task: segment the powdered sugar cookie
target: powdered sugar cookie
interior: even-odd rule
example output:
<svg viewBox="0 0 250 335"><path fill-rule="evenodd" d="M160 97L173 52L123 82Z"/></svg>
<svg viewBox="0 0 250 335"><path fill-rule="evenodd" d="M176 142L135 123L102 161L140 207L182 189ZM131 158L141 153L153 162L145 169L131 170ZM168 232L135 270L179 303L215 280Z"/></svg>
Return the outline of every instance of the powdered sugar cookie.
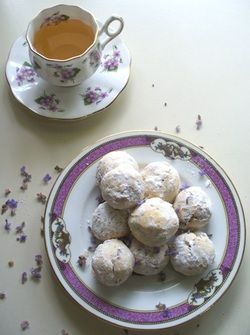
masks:
<svg viewBox="0 0 250 335"><path fill-rule="evenodd" d="M168 246L166 245L159 247L150 247L143 244L138 241L134 238L131 243L130 249L135 258L134 272L139 274L148 275L154 275L160 273L165 267L169 261L168 250Z"/></svg>
<svg viewBox="0 0 250 335"><path fill-rule="evenodd" d="M99 281L105 285L110 286L117 286L121 284L127 280L132 273L134 265L134 256L128 248L122 241L115 239L105 241L97 247L94 254L92 258L92 267L96 276Z"/></svg>
<svg viewBox="0 0 250 335"><path fill-rule="evenodd" d="M149 164L142 170L141 174L145 184L145 197L147 198L158 197L162 199L171 203L173 202L179 191L180 185L181 184L179 175L176 169L167 162L160 161L158 162L153 162Z"/></svg>
<svg viewBox="0 0 250 335"><path fill-rule="evenodd" d="M104 176L101 182L101 191L103 199L112 207L116 209L126 209L134 207L143 200L144 196L144 184L140 173L135 169L129 165L122 164L108 172Z"/></svg>
<svg viewBox="0 0 250 335"><path fill-rule="evenodd" d="M179 227L179 221L177 216L171 204L159 198L152 198L148 199L132 212L129 218L129 226L134 237L142 243L149 246L160 246L166 244L169 239L175 234Z"/></svg>
<svg viewBox="0 0 250 335"><path fill-rule="evenodd" d="M98 239L102 241L109 239L118 238L123 237L129 234L130 230L128 226L128 211L124 210L117 210L109 206L107 202L103 202L96 209L93 214L92 223L92 232L94 236Z"/></svg>
<svg viewBox="0 0 250 335"><path fill-rule="evenodd" d="M192 187L187 188L180 192L177 196L174 203L174 208L179 218L180 222L180 227L183 229L199 229L207 224L211 216L211 204L210 200L205 192L199 187L192 186Z"/></svg>
<svg viewBox="0 0 250 335"><path fill-rule="evenodd" d="M134 158L126 152L124 151L113 151L109 153L102 157L97 166L96 178L97 184L100 184L103 177L106 173L122 164L125 164L130 165L137 170L139 170L138 165Z"/></svg>
<svg viewBox="0 0 250 335"><path fill-rule="evenodd" d="M198 275L204 272L209 266L213 264L215 256L215 250L212 241L208 237L206 233L202 232L198 232L194 233L190 232L188 233L184 233L176 237L176 238L173 244L173 248L175 252L173 256L171 256L171 262L173 266L176 271L188 276Z"/></svg>

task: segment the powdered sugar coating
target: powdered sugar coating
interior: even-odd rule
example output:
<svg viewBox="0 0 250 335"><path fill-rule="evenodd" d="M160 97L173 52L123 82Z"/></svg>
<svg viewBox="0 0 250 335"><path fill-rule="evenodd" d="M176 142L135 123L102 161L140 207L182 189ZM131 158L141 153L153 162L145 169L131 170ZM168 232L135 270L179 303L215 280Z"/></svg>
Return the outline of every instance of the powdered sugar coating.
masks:
<svg viewBox="0 0 250 335"><path fill-rule="evenodd" d="M144 196L144 183L142 179L141 174L135 169L129 165L122 164L108 172L104 176L101 182L101 191L103 199L112 207L116 209L127 209L135 207L139 203L143 200Z"/></svg>
<svg viewBox="0 0 250 335"><path fill-rule="evenodd" d="M93 214L92 223L92 232L96 238L102 241L109 239L118 238L128 235L130 231L128 225L128 210L120 210L114 209L109 206L107 202L103 202L95 210Z"/></svg>
<svg viewBox="0 0 250 335"><path fill-rule="evenodd" d="M92 267L96 276L99 281L105 285L110 286L117 286L121 284L127 280L132 273L134 265L134 257L130 250L122 241L115 239L105 241L97 247L94 254L92 258Z"/></svg>
<svg viewBox="0 0 250 335"><path fill-rule="evenodd" d="M172 203L177 195L179 191L181 182L180 179L179 174L175 168L167 162L163 161L153 162L147 165L142 171L142 177L144 181L145 185L145 197L147 198L158 197L164 200Z"/></svg>
<svg viewBox="0 0 250 335"><path fill-rule="evenodd" d="M165 267L169 263L168 248L166 244L161 247L150 247L145 245L141 243L135 239L133 239L130 246L130 249L133 254L135 258L134 272L139 274L148 275L154 275L160 273Z"/></svg>
<svg viewBox="0 0 250 335"><path fill-rule="evenodd" d="M180 192L177 196L174 203L174 208L179 218L180 222L180 227L183 229L199 229L207 224L211 216L211 202L207 195L200 187L194 186L187 188Z"/></svg>
<svg viewBox="0 0 250 335"><path fill-rule="evenodd" d="M173 246L175 252L173 256L171 256L171 262L173 266L176 271L188 276L198 275L204 272L208 267L213 264L215 256L215 250L212 241L208 237L206 233L202 232L195 232L197 233L187 232L189 233L184 233L176 237Z"/></svg>
<svg viewBox="0 0 250 335"><path fill-rule="evenodd" d="M97 184L100 184L103 177L106 173L122 164L126 164L130 165L137 170L139 170L138 164L137 163L135 159L125 151L112 151L102 157L97 166L96 178Z"/></svg>
<svg viewBox="0 0 250 335"><path fill-rule="evenodd" d="M179 221L177 216L171 204L159 198L149 198L131 213L128 223L132 233L137 240L146 245L154 247L155 246L161 246L167 243L168 240L175 234L179 227Z"/></svg>

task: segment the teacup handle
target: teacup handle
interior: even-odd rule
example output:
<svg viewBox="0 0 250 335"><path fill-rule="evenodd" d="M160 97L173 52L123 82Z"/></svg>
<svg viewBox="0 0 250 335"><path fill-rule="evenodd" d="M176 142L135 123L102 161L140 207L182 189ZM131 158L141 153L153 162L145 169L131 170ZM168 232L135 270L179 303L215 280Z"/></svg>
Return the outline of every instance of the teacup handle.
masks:
<svg viewBox="0 0 250 335"><path fill-rule="evenodd" d="M122 18L117 16L111 16L105 23L101 29L99 35L103 34L101 33L106 33L109 37L101 43L101 47L102 49L113 39L118 35L120 34L123 29L124 25L124 22ZM120 24L117 30L113 32L110 32L109 29L110 24L115 21L119 21L120 23Z"/></svg>

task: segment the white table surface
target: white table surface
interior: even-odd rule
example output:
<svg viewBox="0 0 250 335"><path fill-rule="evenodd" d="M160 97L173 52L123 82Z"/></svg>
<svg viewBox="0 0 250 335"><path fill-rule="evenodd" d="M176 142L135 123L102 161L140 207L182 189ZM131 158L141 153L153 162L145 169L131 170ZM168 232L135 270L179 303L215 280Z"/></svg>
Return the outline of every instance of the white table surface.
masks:
<svg viewBox="0 0 250 335"><path fill-rule="evenodd" d="M114 13L120 14L125 19L125 28L121 36L131 52L132 58L131 76L127 87L108 109L84 120L75 122L59 122L36 118L17 102L12 95L5 77L5 65L11 45L20 34L24 32L30 19L42 9L59 3L52 0L35 1L27 0L0 0L0 29L1 33L0 66L1 75L0 86L0 159L1 163L0 196L3 204L5 187L12 190L12 196L21 202L16 216L10 219L14 226L26 221L27 242L22 244L17 242L13 230L8 235L3 229L5 214L0 219L0 292L6 292L6 300L0 300L0 335L20 335L20 321L29 320L30 328L22 333L40 335L44 334L57 335L64 329L71 335L100 334L114 335L125 334L122 330L97 319L81 309L74 303L57 283L48 262L43 241L40 235L40 218L45 207L36 201L36 192L48 194L53 182L46 186L42 185L41 178L48 172L55 178L54 165L64 166L80 152L82 148L109 134L128 130L143 129L153 130L155 126L166 133L174 133L176 125L180 125L181 131L178 135L196 144L204 146L205 150L224 168L239 192L248 224L250 212L249 208L250 128L249 108L250 104L250 3L245 0L207 0L109 1L92 0L78 1L64 0L64 3L82 6L93 12L101 22ZM249 288L250 270L249 237L247 237L245 255L239 273L228 291L214 307L202 316L184 325L168 330L148 333L157 334L202 335L250 335L250 292ZM21 273L34 265L34 255L43 254L44 262L41 283L29 281L23 286L20 281ZM32 175L32 181L24 194L19 189L21 182L19 170L23 164ZM198 132L194 125L198 114L202 116L203 126ZM129 331L129 334L144 334L145 332ZM14 266L10 269L7 263L14 260Z"/></svg>

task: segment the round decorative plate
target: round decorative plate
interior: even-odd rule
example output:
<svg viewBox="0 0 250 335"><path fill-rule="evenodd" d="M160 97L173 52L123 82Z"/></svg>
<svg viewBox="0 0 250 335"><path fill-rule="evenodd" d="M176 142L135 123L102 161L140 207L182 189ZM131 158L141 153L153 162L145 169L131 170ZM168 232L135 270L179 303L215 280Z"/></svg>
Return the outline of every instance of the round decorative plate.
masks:
<svg viewBox="0 0 250 335"><path fill-rule="evenodd" d="M244 215L238 195L232 183L224 171L214 160L198 147L180 138L155 131L139 131L123 133L106 138L87 148L66 167L55 183L48 200L45 215L45 241L49 258L55 273L62 285L72 298L84 308L98 317L117 325L127 328L144 329L156 329L172 327L185 322L201 314L210 308L223 294L229 287L236 275L240 265L244 250L245 240L245 226ZM91 267L91 257L94 248L90 230L92 214L100 199L100 193L95 181L97 163L107 153L115 150L125 150L137 160L141 167L152 161L168 161L178 170L184 187L191 185L200 186L208 195L212 202L212 216L208 225L203 229L210 237L214 244L216 252L215 262L202 276L186 277L175 272L169 264L161 275L149 276L132 275L125 283L118 287L106 287L97 282ZM79 255L84 255L87 259L86 265L82 267L78 264Z"/></svg>
<svg viewBox="0 0 250 335"><path fill-rule="evenodd" d="M28 45L23 34L14 43L10 51L9 57L6 66L6 76L13 94L18 101L36 114L48 118L66 120L74 120L84 118L108 107L117 97L122 91L126 85L129 79L131 58L128 50L120 37L117 37L108 44L103 51L101 64L95 73L88 79L79 85L70 87L63 87L53 86L38 76L30 63L28 51ZM74 78L69 77L69 79L65 79L73 82Z"/></svg>

